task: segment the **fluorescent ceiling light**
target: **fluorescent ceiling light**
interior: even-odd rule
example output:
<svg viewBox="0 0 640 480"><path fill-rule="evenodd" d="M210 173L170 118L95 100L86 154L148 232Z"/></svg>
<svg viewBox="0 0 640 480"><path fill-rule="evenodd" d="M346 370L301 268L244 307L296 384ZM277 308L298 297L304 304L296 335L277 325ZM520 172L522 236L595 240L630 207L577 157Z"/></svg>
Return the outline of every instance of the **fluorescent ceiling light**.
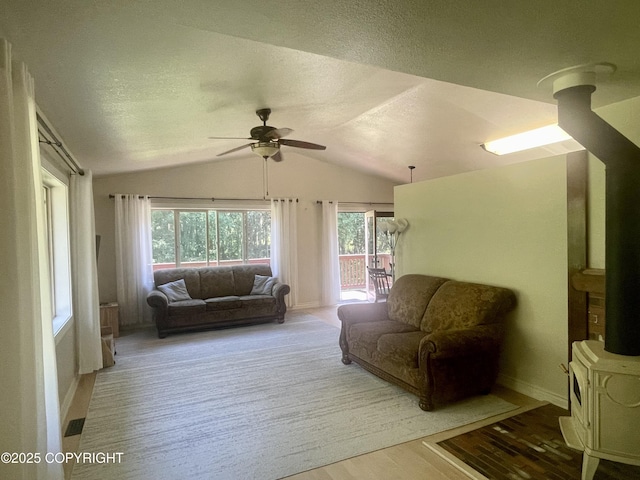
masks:
<svg viewBox="0 0 640 480"><path fill-rule="evenodd" d="M569 135L557 125L550 125L545 127L540 128L485 143L481 145L485 150L498 155L502 155L560 142L573 138Z"/></svg>

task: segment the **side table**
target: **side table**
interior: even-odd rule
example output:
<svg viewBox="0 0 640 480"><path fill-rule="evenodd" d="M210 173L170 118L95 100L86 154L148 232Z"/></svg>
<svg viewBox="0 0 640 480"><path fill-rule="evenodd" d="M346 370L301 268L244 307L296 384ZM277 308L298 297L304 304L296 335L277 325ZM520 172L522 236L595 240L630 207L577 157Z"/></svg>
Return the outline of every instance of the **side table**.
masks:
<svg viewBox="0 0 640 480"><path fill-rule="evenodd" d="M115 338L119 337L119 313L118 304L114 302L110 303L102 304L100 306L100 327L111 327L114 339Z"/></svg>

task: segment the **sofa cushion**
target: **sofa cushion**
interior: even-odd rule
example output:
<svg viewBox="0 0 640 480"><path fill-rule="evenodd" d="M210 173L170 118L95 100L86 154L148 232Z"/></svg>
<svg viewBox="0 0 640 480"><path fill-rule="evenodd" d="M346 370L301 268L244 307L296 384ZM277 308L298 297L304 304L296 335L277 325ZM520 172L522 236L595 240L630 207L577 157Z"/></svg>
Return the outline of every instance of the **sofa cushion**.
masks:
<svg viewBox="0 0 640 480"><path fill-rule="evenodd" d="M187 290L186 285L184 279L180 279L173 282L170 282L163 285L158 285L157 287L160 291L166 295L169 302L172 302L184 300L190 300L191 298Z"/></svg>
<svg viewBox="0 0 640 480"><path fill-rule="evenodd" d="M502 320L505 314L515 307L515 297L512 291L504 288L487 285L453 281L448 281L437 290L428 306L421 324L421 329L428 332L457 328L465 328L477 325L495 323Z"/></svg>
<svg viewBox="0 0 640 480"><path fill-rule="evenodd" d="M171 316L188 315L192 315L202 313L206 311L206 305L204 300L198 299L192 299L190 300L184 300L170 303L168 306L168 315Z"/></svg>
<svg viewBox="0 0 640 480"><path fill-rule="evenodd" d="M273 285L275 284L276 278L269 276L255 275L254 282L250 295L271 295Z"/></svg>
<svg viewBox="0 0 640 480"><path fill-rule="evenodd" d="M226 296L222 297L207 298L205 301L206 305L206 311L218 311L236 309L242 307L242 302L238 296Z"/></svg>
<svg viewBox="0 0 640 480"><path fill-rule="evenodd" d="M381 321L361 322L351 324L347 333L349 340L354 342L372 345L376 345L380 337L385 334L394 333L403 333L416 331L417 329L409 325L389 320L385 320Z"/></svg>
<svg viewBox="0 0 640 480"><path fill-rule="evenodd" d="M245 295L239 297L240 301L242 302L243 306L262 305L275 305L275 298L270 295Z"/></svg>
<svg viewBox="0 0 640 480"><path fill-rule="evenodd" d="M205 299L217 297L222 297L235 295L234 276L233 267L229 266L223 266L221 267L208 267L198 269L200 274L201 290L202 298Z"/></svg>
<svg viewBox="0 0 640 480"><path fill-rule="evenodd" d="M387 333L380 336L377 343L377 348L380 354L388 361L411 368L418 368L418 353L421 340L428 334L419 330L418 331L398 333Z"/></svg>
<svg viewBox="0 0 640 480"><path fill-rule="evenodd" d="M387 301L388 316L391 320L411 325L417 329L420 328L421 322L428 304L431 298L441 285L445 283L448 279L436 277L414 274L409 274L401 277L395 281Z"/></svg>

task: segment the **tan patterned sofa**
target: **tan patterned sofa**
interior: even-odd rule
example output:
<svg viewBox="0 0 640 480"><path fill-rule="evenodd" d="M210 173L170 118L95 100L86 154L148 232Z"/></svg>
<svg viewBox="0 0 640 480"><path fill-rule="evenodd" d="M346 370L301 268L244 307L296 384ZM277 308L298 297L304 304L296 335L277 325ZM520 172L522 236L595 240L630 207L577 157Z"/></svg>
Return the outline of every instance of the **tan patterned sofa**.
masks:
<svg viewBox="0 0 640 480"><path fill-rule="evenodd" d="M154 272L155 289L147 295L147 303L153 308L153 316L160 338L164 338L167 334L209 328L276 320L283 324L286 311L284 296L290 292L290 287L274 279L269 265L258 264L214 267L165 269Z"/></svg>
<svg viewBox="0 0 640 480"><path fill-rule="evenodd" d="M353 361L369 371L419 396L419 406L424 410L432 410L435 405L490 391L498 375L498 361L506 314L515 307L515 295L511 290L487 285L462 282L424 275L411 274L400 277L394 284L386 303L341 305L338 309L338 316L342 323L340 339L343 363L349 364Z"/></svg>

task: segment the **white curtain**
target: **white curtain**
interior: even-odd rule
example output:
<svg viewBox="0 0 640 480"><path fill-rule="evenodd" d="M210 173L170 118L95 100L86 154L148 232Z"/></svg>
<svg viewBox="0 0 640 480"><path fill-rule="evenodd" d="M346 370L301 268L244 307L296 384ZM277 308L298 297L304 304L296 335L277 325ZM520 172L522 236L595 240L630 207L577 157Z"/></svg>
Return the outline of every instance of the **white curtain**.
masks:
<svg viewBox="0 0 640 480"><path fill-rule="evenodd" d="M298 277L297 246L297 199L271 199L271 267L273 275L278 278L280 282L288 284L291 288L290 293L285 297L288 308L297 305Z"/></svg>
<svg viewBox="0 0 640 480"><path fill-rule="evenodd" d="M151 311L146 302L147 295L153 288L152 254L151 247L151 222L150 201L148 196L128 195L115 195L115 229L117 300L119 305L120 322L122 326L133 326L151 323Z"/></svg>
<svg viewBox="0 0 640 480"><path fill-rule="evenodd" d="M90 373L103 367L100 336L99 303L95 232L94 205L93 201L92 176L91 171L86 171L84 176L76 174L71 176L70 191L71 233L72 240L73 308L76 330L76 339L80 374Z"/></svg>
<svg viewBox="0 0 640 480"><path fill-rule="evenodd" d="M11 45L5 40L0 38L0 200L3 211L2 227L0 231L0 263L2 267L0 282L2 313L0 317L0 362L1 367L0 387L2 402L0 410L0 423L2 430L0 437L0 452L61 452L61 431L55 347L51 314L43 309L50 297L41 175L33 80L24 64L11 60ZM60 479L64 478L62 464L42 462L38 463L2 464L2 478L31 479Z"/></svg>
<svg viewBox="0 0 640 480"><path fill-rule="evenodd" d="M323 305L334 305L339 302L341 286L340 279L340 270L338 248L338 237L337 226L338 202L322 201L321 263L322 267L322 291L321 300Z"/></svg>

